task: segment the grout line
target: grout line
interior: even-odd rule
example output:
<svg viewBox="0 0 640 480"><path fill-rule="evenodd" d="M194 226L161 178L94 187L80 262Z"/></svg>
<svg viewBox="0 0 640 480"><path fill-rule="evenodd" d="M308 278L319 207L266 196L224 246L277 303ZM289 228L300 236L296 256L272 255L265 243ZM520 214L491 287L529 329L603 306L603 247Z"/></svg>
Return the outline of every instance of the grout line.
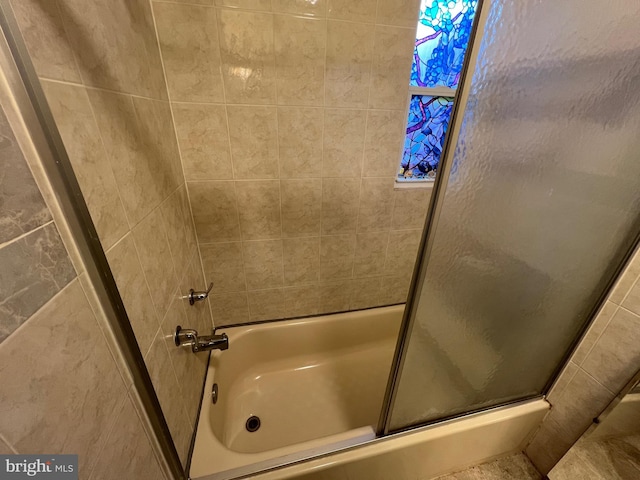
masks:
<svg viewBox="0 0 640 480"><path fill-rule="evenodd" d="M6 437L4 437L0 432L0 441L2 441L13 453L13 454L17 455L19 454L17 450L15 449L11 443L7 441Z"/></svg>
<svg viewBox="0 0 640 480"><path fill-rule="evenodd" d="M27 237L33 233L46 227L52 224L57 227L55 224L55 220L52 219L45 223L27 232L23 233L18 236L11 239L3 243L0 243L0 249L7 247L14 243L19 241Z"/></svg>

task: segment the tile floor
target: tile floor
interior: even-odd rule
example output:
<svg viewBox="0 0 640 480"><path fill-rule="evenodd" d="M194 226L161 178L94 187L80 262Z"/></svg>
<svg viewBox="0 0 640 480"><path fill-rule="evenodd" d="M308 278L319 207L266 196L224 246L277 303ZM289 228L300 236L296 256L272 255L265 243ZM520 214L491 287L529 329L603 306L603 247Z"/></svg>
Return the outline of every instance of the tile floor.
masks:
<svg viewBox="0 0 640 480"><path fill-rule="evenodd" d="M640 479L640 434L627 436L592 440L585 439L578 441L549 474L549 480L633 480Z"/></svg>
<svg viewBox="0 0 640 480"><path fill-rule="evenodd" d="M539 480L543 478L524 454L516 454L466 469L462 471L438 477L433 480Z"/></svg>

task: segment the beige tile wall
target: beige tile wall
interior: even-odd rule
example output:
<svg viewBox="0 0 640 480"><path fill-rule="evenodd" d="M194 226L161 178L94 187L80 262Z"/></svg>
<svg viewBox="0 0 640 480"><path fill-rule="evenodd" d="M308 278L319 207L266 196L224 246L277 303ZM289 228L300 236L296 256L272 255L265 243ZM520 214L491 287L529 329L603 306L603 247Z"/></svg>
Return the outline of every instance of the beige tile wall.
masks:
<svg viewBox="0 0 640 480"><path fill-rule="evenodd" d="M207 281L215 282L212 310L216 326L252 321L371 307L405 300L430 192L426 190L394 190L394 177L403 134L412 53L419 0L319 0L315 2L275 0L205 0L197 2L152 1L181 154Z"/></svg>
<svg viewBox="0 0 640 480"><path fill-rule="evenodd" d="M640 334L640 251L637 251L618 280L615 286L547 397L553 408L526 450L527 455L541 472L548 473L602 412L633 378L640 369L640 345L638 341Z"/></svg>
<svg viewBox="0 0 640 480"><path fill-rule="evenodd" d="M205 367L203 360L174 346L171 337L176 325L190 326L204 333L213 327L207 303L190 307L185 297L190 288L202 289L205 284L168 94L151 5L148 0L118 0L107 2L96 0L19 0L12 4L101 240L181 459L185 463L196 416ZM114 451L104 452L103 459L117 457L122 446L112 437ZM118 405L118 411L131 412L127 402ZM191 57L194 65L203 65L200 57ZM209 93L221 91L214 85L208 85ZM216 100L205 95L199 100Z"/></svg>
<svg viewBox="0 0 640 480"><path fill-rule="evenodd" d="M60 218L54 194L41 177L37 184L30 171L38 171L37 159L22 154L24 145L20 145L3 111L8 102L0 110L1 163L0 168L0 221L2 236L0 243L0 435L0 451L5 454L61 453L79 455L79 478L96 479L132 478L154 480L165 478L140 418L131 401L131 383L115 359L117 355L88 297L88 281L81 265L74 266L65 247L73 239L63 238L65 231L58 222ZM15 121L19 114L11 111Z"/></svg>

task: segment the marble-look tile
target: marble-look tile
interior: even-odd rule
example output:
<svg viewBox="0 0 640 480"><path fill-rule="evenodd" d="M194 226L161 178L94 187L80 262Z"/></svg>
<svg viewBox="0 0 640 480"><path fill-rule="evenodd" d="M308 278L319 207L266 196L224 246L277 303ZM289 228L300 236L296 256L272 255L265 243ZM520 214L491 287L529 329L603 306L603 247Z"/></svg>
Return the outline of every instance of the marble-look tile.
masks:
<svg viewBox="0 0 640 480"><path fill-rule="evenodd" d="M615 313L597 341L582 363L582 368L611 391L616 392L620 391L625 384L630 381L637 371L640 364L640 345L637 339L640 334L640 317L620 307Z"/></svg>
<svg viewBox="0 0 640 480"><path fill-rule="evenodd" d="M48 222L52 219L51 215L33 178L5 115L0 108L0 154L2 173L0 177L0 244L8 241L32 230Z"/></svg>
<svg viewBox="0 0 640 480"><path fill-rule="evenodd" d="M382 277L366 277L366 278L353 279L350 303L350 309L354 310L379 306L383 305L383 288Z"/></svg>
<svg viewBox="0 0 640 480"><path fill-rule="evenodd" d="M640 281L636 281L634 285L629 291L624 300L621 304L624 308L640 316Z"/></svg>
<svg viewBox="0 0 640 480"><path fill-rule="evenodd" d="M283 237L291 237L312 236L320 234L322 201L322 179L291 179L291 180L280 180L282 227L282 233Z"/></svg>
<svg viewBox="0 0 640 480"><path fill-rule="evenodd" d="M418 22L420 6L420 0L385 0L378 2L376 21L379 24L415 28Z"/></svg>
<svg viewBox="0 0 640 480"><path fill-rule="evenodd" d="M363 277L383 274L384 270L389 233L387 232L374 232L370 233L357 234L353 277Z"/></svg>
<svg viewBox="0 0 640 480"><path fill-rule="evenodd" d="M272 0L274 12L295 14L300 15L320 17L325 17L326 15L327 0L315 0L311 1L307 0Z"/></svg>
<svg viewBox="0 0 640 480"><path fill-rule="evenodd" d="M135 225L165 199L179 184L179 157L172 126L171 113L168 104L138 97L134 99L129 96L89 88L88 93L111 165L130 226Z"/></svg>
<svg viewBox="0 0 640 480"><path fill-rule="evenodd" d="M324 83L326 32L327 31L326 20L309 18L303 18L286 15L276 15L274 19L275 39L275 54L278 104L291 105L324 105Z"/></svg>
<svg viewBox="0 0 640 480"><path fill-rule="evenodd" d="M103 247L106 251L129 230L123 205L118 190L114 174L108 160L85 88L73 85L47 81L42 81L42 85L71 162Z"/></svg>
<svg viewBox="0 0 640 480"><path fill-rule="evenodd" d="M323 120L322 109L318 108L284 107L278 107L278 127L280 178L295 178L320 177L322 172Z"/></svg>
<svg viewBox="0 0 640 480"><path fill-rule="evenodd" d="M527 455L540 471L546 475L580 437L594 420L607 406L615 396L588 374L579 368L572 379L557 400L554 406L545 418L541 428L533 438L526 451Z"/></svg>
<svg viewBox="0 0 640 480"><path fill-rule="evenodd" d="M278 149L277 126L277 111L275 107L227 106L227 112L229 125L231 152L235 179L263 179L278 178Z"/></svg>
<svg viewBox="0 0 640 480"><path fill-rule="evenodd" d="M266 180L264 181L253 181L237 182L236 187L241 230L243 239L257 240L258 239L279 238L281 234L280 191L280 183L276 180Z"/></svg>
<svg viewBox="0 0 640 480"><path fill-rule="evenodd" d="M226 110L225 106L182 103L173 103L173 110L176 129L186 180L220 180L233 178L233 170L231 162L228 136L229 132L227 123Z"/></svg>
<svg viewBox="0 0 640 480"><path fill-rule="evenodd" d="M159 99L166 99L166 89L161 61L156 36L150 2L143 0L114 0L107 2L87 2L83 0L65 0L57 1L70 42L77 58L83 83L87 85Z"/></svg>
<svg viewBox="0 0 640 480"><path fill-rule="evenodd" d="M411 276L415 263L422 234L422 230L406 230L394 231L392 230L389 235L389 241L385 263L385 274Z"/></svg>
<svg viewBox="0 0 640 480"><path fill-rule="evenodd" d="M248 289L253 290L274 287L279 287L283 285L283 247L282 240L262 240L243 242L242 247L247 285Z"/></svg>
<svg viewBox="0 0 640 480"><path fill-rule="evenodd" d="M524 454L520 453L498 459L451 474L438 477L436 480L505 480L509 479L518 480L540 480L542 477ZM418 477L422 480L427 480L427 477Z"/></svg>
<svg viewBox="0 0 640 480"><path fill-rule="evenodd" d="M289 287L283 288L283 293L285 308L284 316L288 318L292 318L315 315L319 312L319 288L315 285L302 286Z"/></svg>
<svg viewBox="0 0 640 480"><path fill-rule="evenodd" d="M178 283L178 278L175 272L168 240L160 209L158 208L142 220L132 231L136 248L156 310L159 319L163 319L172 300L172 295Z"/></svg>
<svg viewBox="0 0 640 480"><path fill-rule="evenodd" d="M204 5L213 6L214 4L214 0L172 0L172 3L184 3L191 4Z"/></svg>
<svg viewBox="0 0 640 480"><path fill-rule="evenodd" d="M360 178L324 178L322 186L322 234L332 234L355 233L358 219L358 209L360 193Z"/></svg>
<svg viewBox="0 0 640 480"><path fill-rule="evenodd" d="M145 279L144 272L139 260L132 234L128 234L105 254L119 291L140 350L144 354L148 351L159 325L159 320L153 305L152 297Z"/></svg>
<svg viewBox="0 0 640 480"><path fill-rule="evenodd" d="M382 305L392 305L406 302L409 292L412 275L410 274L406 274L402 275L387 275L382 277Z"/></svg>
<svg viewBox="0 0 640 480"><path fill-rule="evenodd" d="M358 232L366 232L386 230L390 229L393 212L394 190L395 183L393 178L366 178L365 176L362 180L358 218Z"/></svg>
<svg viewBox="0 0 640 480"><path fill-rule="evenodd" d="M609 480L623 480L640 478L640 452L631 445L618 438L609 438L597 441L580 441L571 449L583 463L587 473L596 472L596 475L588 478L605 478Z"/></svg>
<svg viewBox="0 0 640 480"><path fill-rule="evenodd" d="M607 478L601 475L580 458L572 449L568 452L548 474L548 478L551 480L574 480L578 479L591 480L607 480Z"/></svg>
<svg viewBox="0 0 640 480"><path fill-rule="evenodd" d="M348 279L349 280L339 280L317 286L319 293L319 314L349 311L352 287L352 280Z"/></svg>
<svg viewBox="0 0 640 480"><path fill-rule="evenodd" d="M395 176L398 167L403 140L403 133L406 128L407 120L403 111L368 110L367 113L363 176L378 177L390 177Z"/></svg>
<svg viewBox="0 0 640 480"><path fill-rule="evenodd" d="M246 292L237 292L233 293L223 294L210 296L210 301L213 319L214 324L216 328L224 326L245 323L249 321L249 307Z"/></svg>
<svg viewBox="0 0 640 480"><path fill-rule="evenodd" d="M125 401L116 413L116 420L102 448L90 477L89 480L118 480L126 478L134 478L138 480L155 480L162 479L163 475L143 426L129 397L126 396Z"/></svg>
<svg viewBox="0 0 640 480"><path fill-rule="evenodd" d="M187 250L190 252L196 252L198 247L195 226L192 213L192 207L187 190L186 182L185 184L180 186L177 191L178 200L181 208L180 209L176 208L176 211L179 212L183 221L183 225L185 229Z"/></svg>
<svg viewBox="0 0 640 480"><path fill-rule="evenodd" d="M76 453L79 457L80 478L87 478L102 448L106 434L126 391L124 384L89 304L78 281L73 281L33 316L25 326L0 345L0 424L0 432L20 452Z"/></svg>
<svg viewBox="0 0 640 480"><path fill-rule="evenodd" d="M237 207L235 186L233 182L225 181L218 182L187 182L195 226L199 243L240 240L240 231Z"/></svg>
<svg viewBox="0 0 640 480"><path fill-rule="evenodd" d="M371 86L369 96L369 107L385 109L404 109L408 92L413 50L415 41L415 27L407 28L376 26L375 37L374 56L371 77Z"/></svg>
<svg viewBox="0 0 640 480"><path fill-rule="evenodd" d="M283 239L283 246L284 278L284 284L288 286L295 285L314 284L318 282L319 277L320 237L306 237L300 238Z"/></svg>
<svg viewBox="0 0 640 480"><path fill-rule="evenodd" d="M608 300L619 305L621 305L623 301L640 276L640 248L634 254L625 268L625 269L618 279L614 287L609 296Z"/></svg>
<svg viewBox="0 0 640 480"><path fill-rule="evenodd" d="M213 282L215 293L223 293L241 291L246 291L246 284L243 259L242 254L242 246L240 242L227 242L229 243L207 244L200 245L203 265L207 283Z"/></svg>
<svg viewBox="0 0 640 480"><path fill-rule="evenodd" d="M223 102L224 100L220 53L218 46L218 35L215 9L206 6L182 5L169 3L153 2L153 7L158 35L171 101L206 102Z"/></svg>
<svg viewBox="0 0 640 480"><path fill-rule="evenodd" d="M560 375L554 384L546 397L546 399L551 405L555 404L557 399L559 399L566 388L570 383L574 376L578 372L579 366L571 361L569 361L564 367Z"/></svg>
<svg viewBox="0 0 640 480"><path fill-rule="evenodd" d="M57 2L53 1L45 2L34 0L11 0L11 4L34 66L39 77L42 77L79 83L80 77L73 51L64 28Z"/></svg>
<svg viewBox="0 0 640 480"><path fill-rule="evenodd" d="M55 225L51 222L21 238L0 248L0 317L0 342L4 341L13 332L33 315L38 309L44 305L59 291L75 278L76 274Z"/></svg>
<svg viewBox="0 0 640 480"><path fill-rule="evenodd" d="M272 0L215 0L214 5L224 7L232 7L252 10L259 11L271 11L272 7Z"/></svg>
<svg viewBox="0 0 640 480"><path fill-rule="evenodd" d="M332 18L357 22L362 22L371 23L375 21L376 15L376 7L379 0L328 0L328 14L329 18Z"/></svg>
<svg viewBox="0 0 640 480"><path fill-rule="evenodd" d="M324 117L325 124L323 142L323 156L322 173L323 177L360 177L362 172L366 116L367 112L363 110L333 109L326 109Z"/></svg>
<svg viewBox="0 0 640 480"><path fill-rule="evenodd" d="M183 400L182 386L178 383L167 347L167 342L161 328L159 328L148 353L145 357L145 363L173 440L183 466L186 466L187 456L193 428L186 412Z"/></svg>
<svg viewBox="0 0 640 480"><path fill-rule="evenodd" d="M577 365L581 365L602 333L605 329L616 312L618 308L617 304L607 301L602 307L596 316L572 357L571 361Z"/></svg>
<svg viewBox="0 0 640 480"><path fill-rule="evenodd" d="M218 14L222 70L227 102L232 103L275 104L276 96L276 75L274 51L274 36L273 15L266 13L262 13L221 9Z"/></svg>
<svg viewBox="0 0 640 480"><path fill-rule="evenodd" d="M358 107L362 105L364 97L368 96L371 65L373 58L373 30L370 25L336 21L331 20L328 24L325 81L325 105L329 106L350 107Z"/></svg>
<svg viewBox="0 0 640 480"><path fill-rule="evenodd" d="M394 191L394 201L392 221L392 229L412 228L421 229L424 227L432 190L431 188L417 188L415 189L402 189Z"/></svg>
<svg viewBox="0 0 640 480"><path fill-rule="evenodd" d="M192 221L190 211L184 211L182 203L181 193L184 189L183 185L160 205L160 211L168 242L175 272L178 280L182 278L185 270L192 256L197 250L197 246L194 241L190 240L190 233Z"/></svg>
<svg viewBox="0 0 640 480"><path fill-rule="evenodd" d="M353 273L356 239L356 235L339 235L337 236L325 236L321 237L320 255L320 278L323 282L340 279L351 278Z"/></svg>
<svg viewBox="0 0 640 480"><path fill-rule="evenodd" d="M191 324L187 318L181 299L180 291L176 291L173 296L173 300L166 316L162 324L163 340L169 353L175 373L180 382L182 389L182 398L187 414L192 425L196 424L197 413L204 380L207 360L206 355L194 355L189 347L176 347L173 339L173 335L178 324L186 328L195 328L202 335L210 334L213 328L210 323L208 330L203 330L200 325Z"/></svg>
<svg viewBox="0 0 640 480"><path fill-rule="evenodd" d="M196 302L192 305L189 304L188 297L190 289L199 291L206 290L208 286L203 273L200 257L196 252L193 256L190 263L180 284L178 296L181 303L186 314L187 324L200 331L206 332L210 332L213 327L210 306L210 300ZM215 293L216 285L211 293Z"/></svg>
<svg viewBox="0 0 640 480"><path fill-rule="evenodd" d="M286 307L284 301L284 297L282 288L248 291L248 297L250 316L251 321L271 320L274 319L285 318Z"/></svg>

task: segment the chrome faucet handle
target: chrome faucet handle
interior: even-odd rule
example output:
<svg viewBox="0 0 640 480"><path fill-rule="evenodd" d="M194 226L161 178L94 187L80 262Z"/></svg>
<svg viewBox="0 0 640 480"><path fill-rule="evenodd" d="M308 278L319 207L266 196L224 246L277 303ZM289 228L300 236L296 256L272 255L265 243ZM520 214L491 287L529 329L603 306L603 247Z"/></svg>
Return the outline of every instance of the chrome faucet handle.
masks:
<svg viewBox="0 0 640 480"><path fill-rule="evenodd" d="M213 287L213 282L211 282L208 287L209 288L205 291L194 291L194 289L190 289L188 299L189 297L189 304L193 306L195 302L204 300L207 298Z"/></svg>
<svg viewBox="0 0 640 480"><path fill-rule="evenodd" d="M176 346L186 345L190 345L193 347L197 342L198 338L198 334L196 330L190 329L183 329L179 324L176 328L174 336L174 341Z"/></svg>

